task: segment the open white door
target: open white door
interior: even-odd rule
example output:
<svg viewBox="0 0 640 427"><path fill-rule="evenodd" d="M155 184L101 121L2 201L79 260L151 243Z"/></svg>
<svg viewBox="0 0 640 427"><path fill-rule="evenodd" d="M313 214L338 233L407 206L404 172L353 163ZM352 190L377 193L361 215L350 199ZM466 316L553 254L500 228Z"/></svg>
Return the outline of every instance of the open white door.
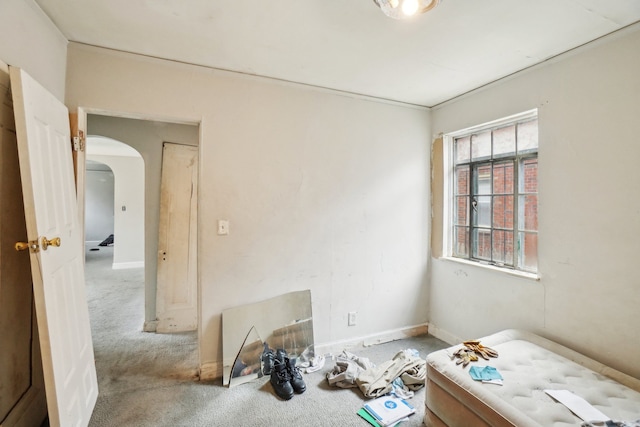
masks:
<svg viewBox="0 0 640 427"><path fill-rule="evenodd" d="M36 312L38 322L50 426L87 426L98 396L97 382L87 303L85 293L82 229L78 219L70 139L69 115L65 106L21 69L10 67L10 75L13 97L28 243L27 247L30 254Z"/></svg>
<svg viewBox="0 0 640 427"><path fill-rule="evenodd" d="M156 331L160 333L190 331L197 330L197 215L198 147L164 142L161 181L161 195L158 246L157 289L157 314L158 322Z"/></svg>
<svg viewBox="0 0 640 427"><path fill-rule="evenodd" d="M28 255L16 252L12 247L17 240L26 240L26 230L23 201L21 186L12 98L9 86L9 67L0 61L0 198L2 206L0 212L0 427L24 427L39 426L45 420L47 413L41 358L33 300L32 282Z"/></svg>

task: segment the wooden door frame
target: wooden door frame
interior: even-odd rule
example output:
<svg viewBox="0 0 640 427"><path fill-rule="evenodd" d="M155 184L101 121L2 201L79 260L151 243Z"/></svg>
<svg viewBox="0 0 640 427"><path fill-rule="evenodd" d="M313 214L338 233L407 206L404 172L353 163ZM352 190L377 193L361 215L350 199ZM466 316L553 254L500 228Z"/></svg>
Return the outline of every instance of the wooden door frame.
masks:
<svg viewBox="0 0 640 427"><path fill-rule="evenodd" d="M70 141L73 157L74 173L76 184L76 190L78 217L79 222L82 227L82 239L83 245L85 240L85 199L86 179L86 143L87 115L82 107L78 107L76 112L69 112L70 130L72 141Z"/></svg>
<svg viewBox="0 0 640 427"><path fill-rule="evenodd" d="M188 118L151 115L145 114L135 114L127 112L99 109L86 106L77 106L78 114L84 115L85 131L85 137L88 135L86 126L88 126L88 115L98 115L117 118L131 119L176 124L198 126L198 164L201 165L202 151L202 130L203 124L202 120L196 120ZM197 260L197 277L196 281L197 293L197 333L198 355L198 368L200 369L202 364L200 356L203 342L202 313L201 267L201 258L202 240L198 231L196 237L197 241L196 244L198 253ZM199 184L197 195L198 202L197 229L201 230L202 220L200 205L202 186ZM77 189L79 198L81 190L84 201L86 188L84 181L81 186L80 184ZM198 166L198 182L202 182L202 168ZM147 252L150 246L145 243L145 261L147 258ZM153 329L144 328L146 332L154 332ZM82 223L84 227L84 205L83 210ZM147 184L145 176L145 194ZM145 280L145 292L147 285ZM145 303L146 301L146 291L145 293ZM147 210L145 205L145 213Z"/></svg>

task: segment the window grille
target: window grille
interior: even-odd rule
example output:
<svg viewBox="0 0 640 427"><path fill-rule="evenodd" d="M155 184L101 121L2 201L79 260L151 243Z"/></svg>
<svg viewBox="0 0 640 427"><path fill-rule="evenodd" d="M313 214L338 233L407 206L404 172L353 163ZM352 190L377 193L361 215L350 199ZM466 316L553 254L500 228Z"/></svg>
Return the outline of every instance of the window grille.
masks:
<svg viewBox="0 0 640 427"><path fill-rule="evenodd" d="M538 119L530 116L492 127L457 133L451 139L453 143L453 181L451 235L451 256L522 271L537 272L538 232Z"/></svg>

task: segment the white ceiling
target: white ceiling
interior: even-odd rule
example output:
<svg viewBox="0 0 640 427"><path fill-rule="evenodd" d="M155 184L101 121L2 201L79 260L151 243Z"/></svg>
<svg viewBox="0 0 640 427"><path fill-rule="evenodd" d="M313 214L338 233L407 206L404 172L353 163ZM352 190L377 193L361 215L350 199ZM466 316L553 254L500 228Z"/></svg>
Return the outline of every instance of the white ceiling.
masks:
<svg viewBox="0 0 640 427"><path fill-rule="evenodd" d="M445 0L436 9L407 21L394 20L384 16L371 0L35 0L70 41L279 79L424 106L433 106L478 87L610 33L640 20L640 0Z"/></svg>

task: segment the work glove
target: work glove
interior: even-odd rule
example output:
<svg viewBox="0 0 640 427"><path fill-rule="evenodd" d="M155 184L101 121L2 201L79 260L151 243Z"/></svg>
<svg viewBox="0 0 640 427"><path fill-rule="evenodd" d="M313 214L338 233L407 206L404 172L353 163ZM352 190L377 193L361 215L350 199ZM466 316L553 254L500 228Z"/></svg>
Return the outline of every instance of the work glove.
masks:
<svg viewBox="0 0 640 427"><path fill-rule="evenodd" d="M473 361L478 361L478 356L479 356L486 360L498 357L498 352L491 348L483 346L478 340L464 341L462 346L453 354L452 359L457 358L456 363L458 365L462 364L463 368Z"/></svg>
<svg viewBox="0 0 640 427"><path fill-rule="evenodd" d="M475 353L471 350L465 347L462 347L453 354L454 358L459 358L456 362L457 365L462 364L463 367L465 367L472 361L477 361L478 359Z"/></svg>
<svg viewBox="0 0 640 427"><path fill-rule="evenodd" d="M474 352L485 360L489 360L489 358L498 358L498 352L491 348L483 346L477 339L472 341L466 341L462 344L468 349Z"/></svg>

